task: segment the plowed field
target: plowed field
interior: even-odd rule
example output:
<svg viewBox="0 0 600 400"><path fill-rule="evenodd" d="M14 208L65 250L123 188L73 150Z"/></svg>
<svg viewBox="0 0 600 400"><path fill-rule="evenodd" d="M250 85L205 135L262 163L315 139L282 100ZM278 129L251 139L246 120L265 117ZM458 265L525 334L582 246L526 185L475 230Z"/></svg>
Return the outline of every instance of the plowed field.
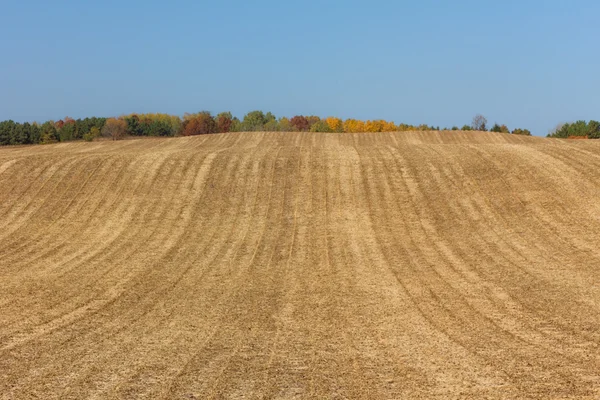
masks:
<svg viewBox="0 0 600 400"><path fill-rule="evenodd" d="M320 134L308 133L233 133L184 138L73 143L0 149L0 399L66 399L347 398L351 399L478 398L600 398L600 141L565 141L487 133L443 133Z"/></svg>

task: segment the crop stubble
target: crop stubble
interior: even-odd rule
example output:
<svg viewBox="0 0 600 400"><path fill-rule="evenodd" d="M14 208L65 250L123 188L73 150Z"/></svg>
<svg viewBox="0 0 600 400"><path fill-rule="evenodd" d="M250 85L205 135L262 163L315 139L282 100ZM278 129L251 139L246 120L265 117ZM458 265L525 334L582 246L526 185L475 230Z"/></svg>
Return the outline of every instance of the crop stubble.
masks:
<svg viewBox="0 0 600 400"><path fill-rule="evenodd" d="M0 149L0 398L342 398L594 398L600 395L600 251L597 247L600 230L600 143L551 140L487 133L418 133L371 134L235 133L188 138L64 144Z"/></svg>

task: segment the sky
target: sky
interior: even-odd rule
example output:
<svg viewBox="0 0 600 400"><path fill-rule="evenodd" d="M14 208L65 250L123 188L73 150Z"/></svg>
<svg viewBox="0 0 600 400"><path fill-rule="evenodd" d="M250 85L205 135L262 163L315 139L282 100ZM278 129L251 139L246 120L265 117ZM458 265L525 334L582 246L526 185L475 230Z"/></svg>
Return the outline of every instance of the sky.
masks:
<svg viewBox="0 0 600 400"><path fill-rule="evenodd" d="M276 116L310 115L387 120L444 127L469 124L475 114L483 114L489 122L530 129L535 135L545 135L558 123L584 119L600 119L600 1L477 0L361 1L346 0L256 1L54 1L2 0L0 25L0 120L31 121L57 120L64 117L115 116L137 112L163 112L177 115L205 110L215 113L228 110L239 117L252 110L272 111Z"/></svg>

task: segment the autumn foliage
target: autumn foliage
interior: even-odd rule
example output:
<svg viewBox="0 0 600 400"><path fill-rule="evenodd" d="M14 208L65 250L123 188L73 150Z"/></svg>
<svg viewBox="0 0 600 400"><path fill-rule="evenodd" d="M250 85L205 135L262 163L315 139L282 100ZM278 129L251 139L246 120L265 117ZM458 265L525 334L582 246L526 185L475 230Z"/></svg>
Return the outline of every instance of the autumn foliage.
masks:
<svg viewBox="0 0 600 400"><path fill-rule="evenodd" d="M343 122L340 118L332 117L326 117L325 121L329 128L332 132L343 132L344 130L344 126Z"/></svg>
<svg viewBox="0 0 600 400"><path fill-rule="evenodd" d="M310 127L310 125L309 121L306 117L302 116L295 116L290 119L290 124L295 131L308 131Z"/></svg>
<svg viewBox="0 0 600 400"><path fill-rule="evenodd" d="M218 131L218 124L209 112L201 112L196 114L187 114L184 118L183 126L183 130L182 135L187 136L215 133Z"/></svg>
<svg viewBox="0 0 600 400"><path fill-rule="evenodd" d="M440 130L440 128L426 125L397 124L383 119L363 120L350 118L344 120L334 116L323 118L312 115L297 115L290 118L285 117L277 118L273 113L256 110L247 113L241 120L235 117L229 112L223 112L214 116L209 112L185 113L183 117L162 113L131 114L115 118L100 118L94 117L76 120L69 117L56 121L48 121L42 124L22 124L11 121L0 122L0 144L19 144L50 143L81 139L90 141L100 137L118 139L128 136L191 136L216 133L261 131L270 132L275 131L286 132L290 131L311 132L355 133ZM579 122L564 125L560 131L552 136L565 137L567 130L571 136L584 133L592 138L600 137L600 124L592 120L589 124ZM472 124L463 126L462 130L486 129L487 120L482 115L477 115ZM497 132L509 133L507 126L495 124L491 130ZM531 135L530 131L523 129L515 129L512 134ZM459 130L456 125L452 130Z"/></svg>
<svg viewBox="0 0 600 400"><path fill-rule="evenodd" d="M216 121L216 126L217 132L221 132L223 133L230 132L233 122L233 118L231 113L229 112L223 112L218 115Z"/></svg>
<svg viewBox="0 0 600 400"><path fill-rule="evenodd" d="M113 140L117 140L122 139L125 135L127 131L127 123L124 119L120 118L119 119L115 118L109 118L105 123L102 129L102 136L112 138Z"/></svg>

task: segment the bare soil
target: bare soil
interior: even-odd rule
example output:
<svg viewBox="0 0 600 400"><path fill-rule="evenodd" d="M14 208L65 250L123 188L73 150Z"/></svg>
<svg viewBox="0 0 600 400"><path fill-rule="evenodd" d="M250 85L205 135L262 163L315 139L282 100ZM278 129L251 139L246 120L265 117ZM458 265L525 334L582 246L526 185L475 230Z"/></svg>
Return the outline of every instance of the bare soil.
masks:
<svg viewBox="0 0 600 400"><path fill-rule="evenodd" d="M319 398L380 399L521 398L600 398L600 141L565 141L476 132L375 134L235 133L183 138L0 148L0 399L96 399Z"/></svg>

